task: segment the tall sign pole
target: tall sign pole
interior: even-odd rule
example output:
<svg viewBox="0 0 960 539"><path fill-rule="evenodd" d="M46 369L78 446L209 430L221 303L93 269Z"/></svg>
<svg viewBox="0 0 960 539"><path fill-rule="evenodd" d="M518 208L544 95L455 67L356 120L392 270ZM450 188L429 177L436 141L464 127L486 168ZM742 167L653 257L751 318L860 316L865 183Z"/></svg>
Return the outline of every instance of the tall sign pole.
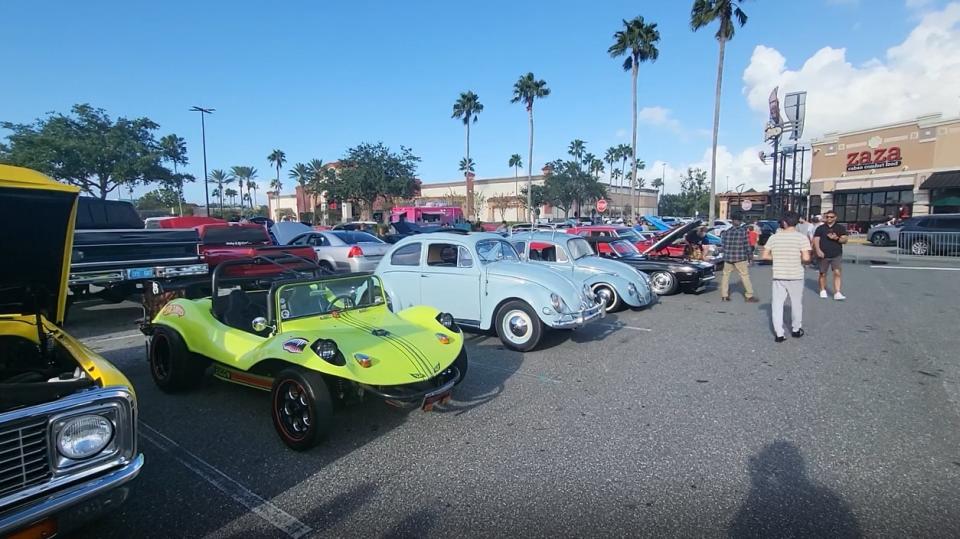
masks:
<svg viewBox="0 0 960 539"><path fill-rule="evenodd" d="M208 218L210 215L209 188L208 183L207 158L205 140L205 115L214 113L215 109L211 108L205 108L194 106L189 111L200 112L201 114L202 138L204 174L205 200L205 207Z"/></svg>

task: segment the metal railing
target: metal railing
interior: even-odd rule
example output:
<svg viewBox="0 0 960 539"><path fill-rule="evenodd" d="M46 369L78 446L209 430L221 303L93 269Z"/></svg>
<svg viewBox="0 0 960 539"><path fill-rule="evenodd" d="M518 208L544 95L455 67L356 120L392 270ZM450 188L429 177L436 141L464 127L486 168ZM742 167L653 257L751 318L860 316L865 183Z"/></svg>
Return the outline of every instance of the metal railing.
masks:
<svg viewBox="0 0 960 539"><path fill-rule="evenodd" d="M960 257L960 232L907 231L901 230L898 235L897 246L897 258L898 262L902 257Z"/></svg>

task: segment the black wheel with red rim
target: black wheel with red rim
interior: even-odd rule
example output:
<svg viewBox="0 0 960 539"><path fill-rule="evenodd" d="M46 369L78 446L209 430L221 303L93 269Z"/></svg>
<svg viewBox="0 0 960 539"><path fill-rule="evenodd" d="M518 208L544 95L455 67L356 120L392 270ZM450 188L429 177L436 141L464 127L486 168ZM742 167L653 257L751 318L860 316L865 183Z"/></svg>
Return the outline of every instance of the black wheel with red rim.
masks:
<svg viewBox="0 0 960 539"><path fill-rule="evenodd" d="M274 380L271 393L272 413L273 424L282 441L292 449L300 451L309 449L325 438L332 422L333 408L329 390L325 381L319 373L297 368L289 368L280 372Z"/></svg>

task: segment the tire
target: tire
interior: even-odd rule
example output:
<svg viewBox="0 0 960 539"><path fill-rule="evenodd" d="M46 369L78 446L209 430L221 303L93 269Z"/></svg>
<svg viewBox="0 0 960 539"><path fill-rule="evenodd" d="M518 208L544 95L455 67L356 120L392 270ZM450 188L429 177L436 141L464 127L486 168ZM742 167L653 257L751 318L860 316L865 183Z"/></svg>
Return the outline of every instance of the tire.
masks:
<svg viewBox="0 0 960 539"><path fill-rule="evenodd" d="M604 283L593 285L592 289L595 295L602 298L605 304L604 308L606 313L611 313L620 309L624 303L613 287Z"/></svg>
<svg viewBox="0 0 960 539"><path fill-rule="evenodd" d="M460 378L455 384L455 386L459 385L463 382L466 377L468 369L468 363L467 354L465 345L458 356L455 360L452 365L457 368L460 374Z"/></svg>
<svg viewBox="0 0 960 539"><path fill-rule="evenodd" d="M678 281L675 275L667 271L656 271L650 277L651 290L659 296L676 294L678 287Z"/></svg>
<svg viewBox="0 0 960 539"><path fill-rule="evenodd" d="M500 307L495 318L497 333L502 342L507 348L517 351L525 352L534 349L541 338L543 331L543 325L535 311L526 303L520 300L511 300Z"/></svg>
<svg viewBox="0 0 960 539"><path fill-rule="evenodd" d="M914 255L920 256L924 256L929 253L930 247L928 240L924 238L919 238L912 241L910 245L910 253Z"/></svg>
<svg viewBox="0 0 960 539"><path fill-rule="evenodd" d="M271 391L271 415L274 427L278 435L287 446L297 451L310 449L326 437L332 424L333 408L331 396L325 380L319 373L299 368L288 368L283 370L275 377Z"/></svg>
<svg viewBox="0 0 960 539"><path fill-rule="evenodd" d="M880 231L875 233L871 236L870 241L874 246L882 247L888 245L890 241L889 235L885 232Z"/></svg>
<svg viewBox="0 0 960 539"><path fill-rule="evenodd" d="M176 393L191 389L199 385L203 380L208 361L190 352L178 331L158 324L154 329L150 342L148 356L151 375L157 386L163 391L169 393Z"/></svg>
<svg viewBox="0 0 960 539"><path fill-rule="evenodd" d="M319 262L319 267L327 273L331 274L335 273L333 266L328 262L324 260Z"/></svg>

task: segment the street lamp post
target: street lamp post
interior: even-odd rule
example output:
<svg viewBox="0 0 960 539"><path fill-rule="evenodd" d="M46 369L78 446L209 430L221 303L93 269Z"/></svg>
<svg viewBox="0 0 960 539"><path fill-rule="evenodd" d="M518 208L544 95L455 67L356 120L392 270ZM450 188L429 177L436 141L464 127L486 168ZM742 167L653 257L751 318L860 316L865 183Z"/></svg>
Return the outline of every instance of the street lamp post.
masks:
<svg viewBox="0 0 960 539"><path fill-rule="evenodd" d="M205 139L205 115L214 113L215 109L211 108L205 108L194 106L189 111L201 112L202 137L203 155L204 175L205 197L205 205L207 216L210 217L210 210L209 195L208 180L207 161Z"/></svg>

